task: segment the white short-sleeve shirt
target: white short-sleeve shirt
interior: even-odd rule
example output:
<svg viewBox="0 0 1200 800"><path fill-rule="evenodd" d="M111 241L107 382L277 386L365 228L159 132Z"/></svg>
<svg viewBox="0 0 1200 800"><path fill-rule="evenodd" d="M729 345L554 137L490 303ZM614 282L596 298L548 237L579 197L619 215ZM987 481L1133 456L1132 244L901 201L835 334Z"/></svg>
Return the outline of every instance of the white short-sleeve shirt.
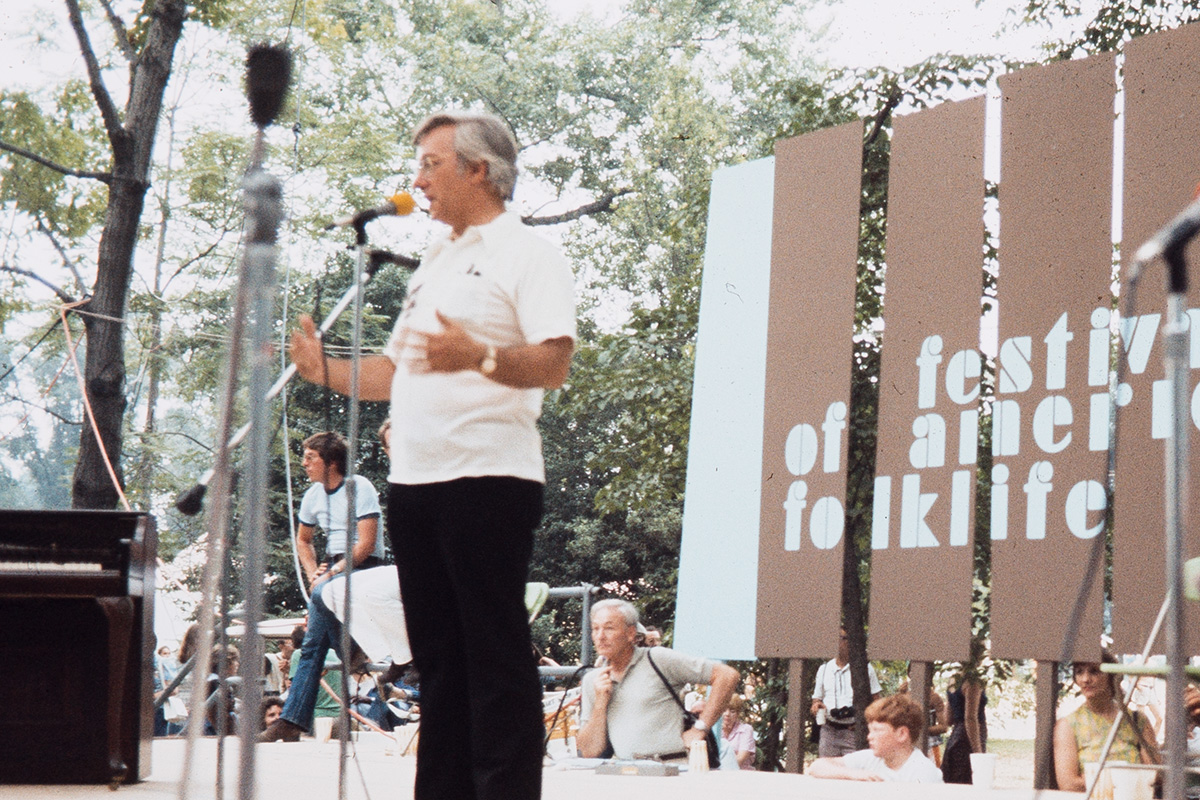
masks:
<svg viewBox="0 0 1200 800"><path fill-rule="evenodd" d="M499 348L535 344L562 337L576 338L573 277L567 261L555 246L535 234L511 211L484 225L469 227L458 238L443 237L430 246L418 270L411 276L406 300L384 351L396 366L391 388L392 454L389 482L407 484L442 482L464 477L511 476L544 483L544 462L536 421L540 415L544 392L540 389L516 389L502 385L471 369L446 374L413 371L423 355L415 332L441 332L436 311L460 324L473 338Z"/></svg>
<svg viewBox="0 0 1200 800"><path fill-rule="evenodd" d="M904 764L896 770L889 768L883 760L874 754L872 750L868 749L850 753L841 757L845 766L854 769L861 769L880 776L886 781L929 783L943 783L942 772L931 760L918 750L914 749Z"/></svg>
<svg viewBox="0 0 1200 800"><path fill-rule="evenodd" d="M812 698L822 701L828 709L853 706L853 695L849 663L839 668L835 658L820 666ZM868 676L871 695L875 695L882 691L877 675L872 665L868 663Z"/></svg>
<svg viewBox="0 0 1200 800"><path fill-rule="evenodd" d="M327 536L327 559L346 553L346 524L348 512L346 481L343 481L335 491L329 492L323 484L317 483L311 485L302 498L298 518L301 524L321 528ZM380 518L382 514L377 491L369 480L360 475L353 475L356 487L355 507L356 519ZM385 555L382 529L377 532L374 555L382 559Z"/></svg>

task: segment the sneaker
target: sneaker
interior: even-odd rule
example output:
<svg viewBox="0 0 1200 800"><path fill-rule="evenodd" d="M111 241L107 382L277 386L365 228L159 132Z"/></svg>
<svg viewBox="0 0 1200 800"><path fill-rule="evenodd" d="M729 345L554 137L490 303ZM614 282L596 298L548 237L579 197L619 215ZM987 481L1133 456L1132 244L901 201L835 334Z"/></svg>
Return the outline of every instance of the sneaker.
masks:
<svg viewBox="0 0 1200 800"><path fill-rule="evenodd" d="M279 741L286 742L298 742L302 733L306 732L304 728L280 717L272 723L258 736L257 741L261 743L266 743Z"/></svg>

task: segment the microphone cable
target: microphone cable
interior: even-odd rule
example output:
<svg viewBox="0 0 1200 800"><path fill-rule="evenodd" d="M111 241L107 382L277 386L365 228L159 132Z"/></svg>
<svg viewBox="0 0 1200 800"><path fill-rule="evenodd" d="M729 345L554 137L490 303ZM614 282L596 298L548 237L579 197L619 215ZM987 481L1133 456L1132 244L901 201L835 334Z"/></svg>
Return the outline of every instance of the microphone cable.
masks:
<svg viewBox="0 0 1200 800"><path fill-rule="evenodd" d="M565 706L568 693L575 683L581 678L582 674L588 670L593 669L594 665L584 664L577 668L568 678L563 687L563 694L550 724L547 728L547 732L543 744L543 751L545 755L549 755L548 748L549 742L552 737L553 732L557 726L561 714Z"/></svg>

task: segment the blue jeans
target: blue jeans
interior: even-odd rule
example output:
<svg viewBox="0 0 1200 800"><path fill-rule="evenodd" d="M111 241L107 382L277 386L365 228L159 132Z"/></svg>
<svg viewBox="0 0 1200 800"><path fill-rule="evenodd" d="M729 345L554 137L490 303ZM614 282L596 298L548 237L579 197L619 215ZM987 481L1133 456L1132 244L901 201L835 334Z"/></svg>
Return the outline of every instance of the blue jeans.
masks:
<svg viewBox="0 0 1200 800"><path fill-rule="evenodd" d="M296 672L292 679L281 717L311 733L316 702L327 655L331 648L340 655L341 624L320 598L322 589L327 585L323 582L314 589L309 603L307 628L302 644Z"/></svg>

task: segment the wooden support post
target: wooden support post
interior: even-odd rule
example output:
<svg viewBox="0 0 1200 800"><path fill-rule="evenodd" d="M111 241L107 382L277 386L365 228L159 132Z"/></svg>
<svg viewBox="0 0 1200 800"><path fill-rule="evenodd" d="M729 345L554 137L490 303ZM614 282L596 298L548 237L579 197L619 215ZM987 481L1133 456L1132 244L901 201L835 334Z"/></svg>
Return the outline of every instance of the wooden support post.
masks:
<svg viewBox="0 0 1200 800"><path fill-rule="evenodd" d="M802 773L804 769L804 757L807 741L806 732L810 715L811 700L804 695L803 688L805 681L805 661L801 659L790 659L788 677L788 702L785 729L785 742L787 751L785 767L785 773Z"/></svg>
<svg viewBox="0 0 1200 800"><path fill-rule="evenodd" d="M920 732L916 735L914 743L918 745L923 753L928 755L928 732L930 713L930 700L932 689L933 666L932 662L920 662L914 661L909 664L909 689L910 695L922 708L922 724Z"/></svg>
<svg viewBox="0 0 1200 800"><path fill-rule="evenodd" d="M1036 688L1036 723L1034 763L1034 790L1058 789L1053 770L1053 735L1056 719L1056 708L1059 689L1058 662L1037 661L1035 674Z"/></svg>

